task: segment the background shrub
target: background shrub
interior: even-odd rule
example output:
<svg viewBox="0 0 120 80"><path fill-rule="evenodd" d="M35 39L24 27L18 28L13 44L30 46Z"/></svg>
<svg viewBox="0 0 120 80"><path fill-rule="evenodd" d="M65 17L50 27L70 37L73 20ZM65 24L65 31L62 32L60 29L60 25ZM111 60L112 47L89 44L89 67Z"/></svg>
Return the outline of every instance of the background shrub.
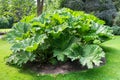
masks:
<svg viewBox="0 0 120 80"><path fill-rule="evenodd" d="M1 18L0 16L0 28L8 28L9 26L9 22L7 18L2 16Z"/></svg>
<svg viewBox="0 0 120 80"><path fill-rule="evenodd" d="M112 25L113 33L113 34L118 35L120 35L120 26L114 25L113 27Z"/></svg>
<svg viewBox="0 0 120 80"><path fill-rule="evenodd" d="M113 34L118 35L120 35L120 12L118 12L116 18L115 16L114 22L112 27L113 31Z"/></svg>
<svg viewBox="0 0 120 80"><path fill-rule="evenodd" d="M120 0L113 0L114 3L118 11L120 11Z"/></svg>
<svg viewBox="0 0 120 80"><path fill-rule="evenodd" d="M113 25L115 25L120 26L120 12L117 12L117 16L115 17Z"/></svg>
<svg viewBox="0 0 120 80"><path fill-rule="evenodd" d="M5 16L9 22L9 26L6 28L11 28L13 26L14 22L14 18L13 14L9 12L5 12L4 14L4 18Z"/></svg>
<svg viewBox="0 0 120 80"><path fill-rule="evenodd" d="M0 17L1 23L0 27L1 26L0 28L11 28L12 27L14 23L14 19L13 14L9 12L5 12L3 15L3 16Z"/></svg>

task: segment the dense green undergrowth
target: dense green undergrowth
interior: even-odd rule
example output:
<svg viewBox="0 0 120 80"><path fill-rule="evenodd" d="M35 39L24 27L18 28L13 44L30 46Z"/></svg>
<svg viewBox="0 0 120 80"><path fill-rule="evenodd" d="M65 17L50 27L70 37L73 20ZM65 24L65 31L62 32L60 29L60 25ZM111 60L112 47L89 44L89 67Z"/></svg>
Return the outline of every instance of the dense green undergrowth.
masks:
<svg viewBox="0 0 120 80"><path fill-rule="evenodd" d="M0 80L119 80L120 78L120 62L119 58L120 54L120 36L115 37L113 40L111 40L106 42L101 45L103 46L105 51L106 51L106 63L105 65L98 68L82 71L68 73L66 74L51 75L50 73L50 75L46 75L38 74L33 72L28 69L19 69L12 66L6 65L4 58L7 56L9 56L12 52L10 50L10 46L12 45L8 44L5 40L1 40L0 38Z"/></svg>
<svg viewBox="0 0 120 80"><path fill-rule="evenodd" d="M11 49L13 53L14 54L11 54L7 60L8 63L15 64L19 66L21 66L24 64L25 64L30 61L36 61L41 63L47 63L56 64L58 61L65 62L69 60L73 61L78 60L83 66L87 66L89 68L93 68L94 65L99 66L101 62L102 64L101 58L104 57L105 57L105 53L99 44L103 43L103 42L112 38L112 31L109 26L105 26L103 21L92 15L79 11L75 11L65 8L51 12L46 12L37 18L32 19L31 21L29 20L23 21L16 24L13 28L7 35L7 39L12 45Z"/></svg>

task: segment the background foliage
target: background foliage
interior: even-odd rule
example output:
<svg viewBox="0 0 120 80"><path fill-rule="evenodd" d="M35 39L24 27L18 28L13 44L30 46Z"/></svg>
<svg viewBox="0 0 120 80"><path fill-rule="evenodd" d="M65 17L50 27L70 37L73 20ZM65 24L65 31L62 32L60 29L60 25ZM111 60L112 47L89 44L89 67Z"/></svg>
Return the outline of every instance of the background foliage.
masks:
<svg viewBox="0 0 120 80"><path fill-rule="evenodd" d="M120 11L120 0L113 0L114 3L118 11Z"/></svg>
<svg viewBox="0 0 120 80"><path fill-rule="evenodd" d="M9 26L9 22L6 17L3 17L3 15L0 19L0 28L5 28Z"/></svg>
<svg viewBox="0 0 120 80"><path fill-rule="evenodd" d="M1 26L1 28L7 28L5 27L10 28L14 25L12 24L21 20L19 19L21 19L25 16L32 15L30 14L35 14L36 12L36 4L35 0L21 0L23 1L19 0L0 0L0 16L3 16L6 17L9 23L9 25L5 24L7 25L1 23ZM2 26L2 25L6 25L4 26ZM1 18L3 17L0 17Z"/></svg>
<svg viewBox="0 0 120 80"><path fill-rule="evenodd" d="M116 35L120 35L120 12L117 12L117 15L115 19L114 20L113 27L112 25L113 33Z"/></svg>
<svg viewBox="0 0 120 80"><path fill-rule="evenodd" d="M62 5L63 0L45 0L44 4L45 2L44 10L46 11L50 11L51 10L52 11L56 9L60 9L61 7L61 3Z"/></svg>

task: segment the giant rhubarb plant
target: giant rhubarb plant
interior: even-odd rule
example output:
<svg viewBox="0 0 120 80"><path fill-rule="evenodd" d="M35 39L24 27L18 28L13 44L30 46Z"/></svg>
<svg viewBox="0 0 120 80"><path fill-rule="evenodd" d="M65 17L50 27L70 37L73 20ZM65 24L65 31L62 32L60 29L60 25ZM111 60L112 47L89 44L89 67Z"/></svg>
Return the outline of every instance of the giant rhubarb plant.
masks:
<svg viewBox="0 0 120 80"><path fill-rule="evenodd" d="M7 39L12 45L11 49L13 52L13 54L12 54L8 57L7 62L21 66L29 61L38 61L42 63L45 62L51 61L52 58L52 60L61 61L67 61L69 58L71 61L78 60L83 66L87 66L89 68L93 68L94 65L99 66L101 62L102 64L101 58L104 57L105 57L105 53L99 44L103 43L103 42L112 38L112 31L109 26L105 26L103 21L92 15L79 11L73 11L69 9L65 8L64 8L60 10L56 10L53 12L46 12L41 15L38 17L31 20L28 21L30 22L21 22L17 23L7 35Z"/></svg>

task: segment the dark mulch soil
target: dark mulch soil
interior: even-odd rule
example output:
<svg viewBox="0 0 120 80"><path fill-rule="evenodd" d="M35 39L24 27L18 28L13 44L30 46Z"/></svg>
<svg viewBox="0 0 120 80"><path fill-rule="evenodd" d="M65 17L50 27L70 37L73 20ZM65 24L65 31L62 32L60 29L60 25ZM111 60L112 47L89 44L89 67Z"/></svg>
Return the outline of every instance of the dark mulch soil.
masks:
<svg viewBox="0 0 120 80"><path fill-rule="evenodd" d="M0 35L3 35L7 33L0 32Z"/></svg>
<svg viewBox="0 0 120 80"><path fill-rule="evenodd" d="M2 38L4 34L5 34L7 33L0 32L0 40Z"/></svg>
<svg viewBox="0 0 120 80"><path fill-rule="evenodd" d="M74 61L74 62L69 61L65 63L59 63L56 65L48 64L44 64L40 65L39 63L29 63L26 65L25 66L25 67L30 69L38 73L43 74L53 74L66 73L70 72L79 71L87 70L88 68L87 67L83 67L78 61ZM105 58L100 59L104 62L100 65L100 66L104 65L106 62ZM97 67L99 66L95 66L93 67Z"/></svg>

